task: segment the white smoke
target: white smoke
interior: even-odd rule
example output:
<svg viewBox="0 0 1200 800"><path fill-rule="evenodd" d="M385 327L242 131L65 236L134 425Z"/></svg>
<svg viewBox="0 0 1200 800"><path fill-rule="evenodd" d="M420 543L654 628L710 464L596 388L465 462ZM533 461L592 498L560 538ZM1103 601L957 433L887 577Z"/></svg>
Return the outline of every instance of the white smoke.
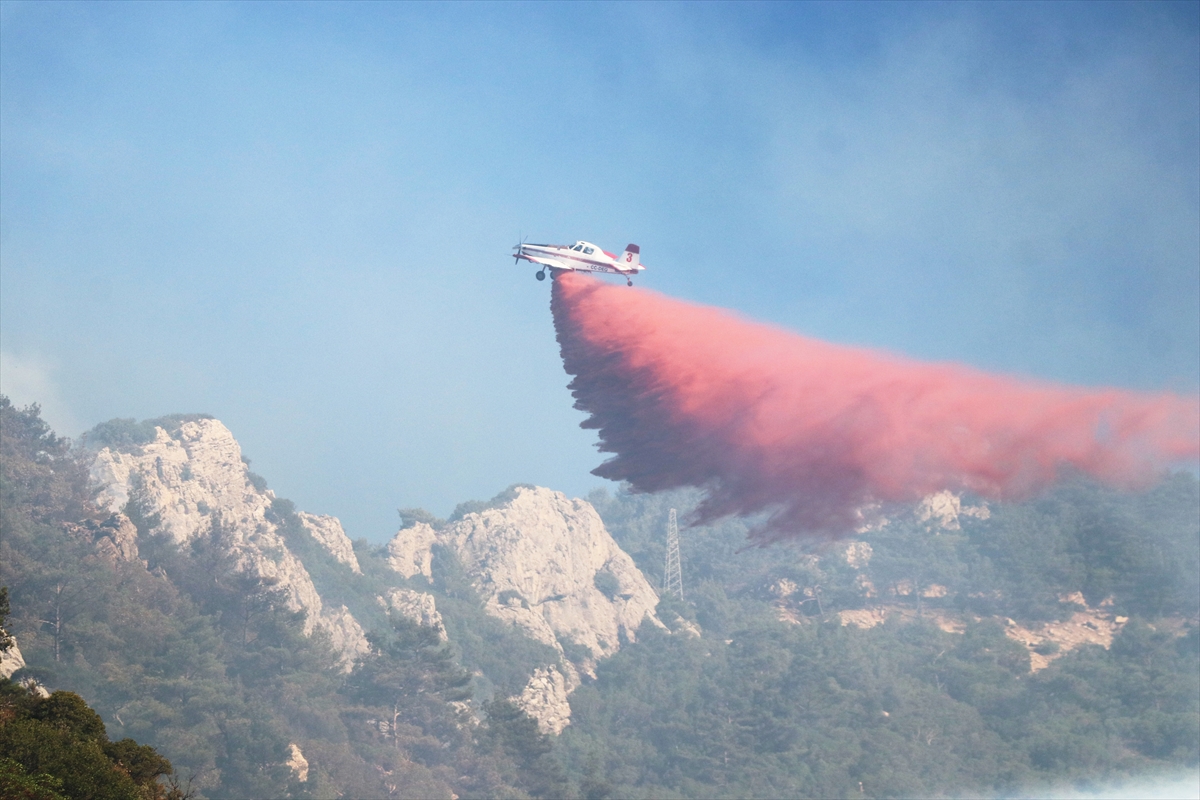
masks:
<svg viewBox="0 0 1200 800"><path fill-rule="evenodd" d="M53 367L44 360L35 356L17 355L9 351L0 351L0 394L6 395L14 406L22 407L37 402L41 408L41 416L57 434L74 436L83 430L83 426L62 398L53 377Z"/></svg>
<svg viewBox="0 0 1200 800"><path fill-rule="evenodd" d="M1131 800L1200 800L1200 769L1188 772L1160 774L1155 776L1142 776L1098 785L1094 787L1054 786L1024 791L1008 797L1012 800Z"/></svg>

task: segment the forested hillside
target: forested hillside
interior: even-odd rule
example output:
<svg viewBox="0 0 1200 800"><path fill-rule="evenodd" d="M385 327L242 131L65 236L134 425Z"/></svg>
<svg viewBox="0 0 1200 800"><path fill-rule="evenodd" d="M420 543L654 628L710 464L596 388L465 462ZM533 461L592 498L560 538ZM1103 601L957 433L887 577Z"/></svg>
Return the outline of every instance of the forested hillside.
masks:
<svg viewBox="0 0 1200 800"><path fill-rule="evenodd" d="M651 616L602 656L565 638L536 640L516 622L564 600L485 584L450 549L452 536L482 536L518 496L540 502L551 493L509 491L488 502L464 503L448 521L405 509L396 541L384 548L360 540L332 550L308 516L256 483L245 491L268 500L258 534L279 565L298 558L326 610L340 608L365 628L368 647L349 662L327 628L307 624L284 583L246 567L228 541L249 535L217 524L189 540L174 538L131 497L119 514L100 507L88 472L101 446L128 457L201 416L109 422L76 446L50 432L35 408L19 409L0 397L0 584L10 588L11 623L28 667L14 675L77 693L100 713L113 741L129 737L157 748L197 797L871 797L997 795L1061 781L1091 782L1170 767L1196 767L1200 750L1200 485L1191 473L1173 474L1142 495L1116 494L1075 478L1032 502L985 506L968 498L935 498L919 508L882 509L889 523L848 540L745 548L749 520L682 528L684 597L665 596ZM594 506L609 533L655 587L662 579L667 511L674 506L685 521L696 494L640 495L596 492L564 518L578 529ZM566 730L548 737L518 705L532 674L549 667L574 675ZM619 605L623 591L610 570L595 571L595 591ZM422 617L390 609L383 598L429 598ZM426 550L396 549L424 535Z"/></svg>
<svg viewBox="0 0 1200 800"><path fill-rule="evenodd" d="M104 538L107 517L90 504L85 459L41 422L36 408L18 409L0 397L3 491L0 521L0 582L11 590L11 626L29 666L12 677L34 677L50 688L77 691L102 714L112 739L132 736L170 757L180 779L198 797L382 797L519 796L559 786L560 772L543 764L549 745L533 722L504 702L480 710L488 721L479 725L462 701L471 676L456 662L449 646L427 630L398 617L372 634L370 652L349 675L342 671L325 635L304 636L302 615L287 610L274 587L227 570L211 538L185 551L141 528L137 543L143 560L130 562L107 557L95 544Z"/></svg>
<svg viewBox="0 0 1200 800"><path fill-rule="evenodd" d="M805 543L746 550L743 523L687 529L682 538L685 599L664 598L659 615L689 620L700 635L647 630L637 645L600 665L596 681L573 694L574 723L559 742L574 773L604 775L604 789L619 797L932 796L962 792L1001 794L1068 781L1086 785L1200 762L1200 639L1197 628L1197 576L1200 572L1200 506L1196 476L1179 472L1143 495L1119 495L1073 479L1037 501L958 515L952 522L904 509L889 510L890 523L851 542ZM664 554L662 526L668 506L690 507L694 495L644 496L598 493L590 497L617 538L644 570L661 572ZM1077 614L1083 627L1117 621L1110 647L1044 638L1031 649L1016 640L1016 631L1066 629ZM885 621L865 630L853 623L864 618ZM1049 665L1031 673L1031 660L1043 655Z"/></svg>

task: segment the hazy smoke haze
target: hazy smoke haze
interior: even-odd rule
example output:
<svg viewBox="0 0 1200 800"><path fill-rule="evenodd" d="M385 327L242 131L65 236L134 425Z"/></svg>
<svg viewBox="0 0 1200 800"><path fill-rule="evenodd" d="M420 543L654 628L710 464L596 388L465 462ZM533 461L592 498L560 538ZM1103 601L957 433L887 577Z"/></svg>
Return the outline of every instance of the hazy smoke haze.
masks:
<svg viewBox="0 0 1200 800"><path fill-rule="evenodd" d="M879 502L914 500L939 489L970 490L992 499L1025 497L1053 483L1063 467L1072 467L1115 487L1133 488L1146 484L1171 463L1200 456L1200 400L1173 395L1072 387L990 374L956 364L922 363L884 352L832 344L740 318L725 311L567 273L555 280L551 308L576 407L592 415L582 426L599 430L601 451L615 454L593 473L649 492L688 485L704 488L708 496L698 512L702 521L730 514L771 513L755 536L761 543L798 535L843 535L864 524L863 509Z"/></svg>

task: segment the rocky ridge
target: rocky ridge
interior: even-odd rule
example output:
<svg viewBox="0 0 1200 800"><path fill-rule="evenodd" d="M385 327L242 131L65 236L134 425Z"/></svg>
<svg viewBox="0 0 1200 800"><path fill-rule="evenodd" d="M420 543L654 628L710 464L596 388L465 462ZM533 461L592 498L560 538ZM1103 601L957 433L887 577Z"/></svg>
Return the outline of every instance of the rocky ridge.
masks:
<svg viewBox="0 0 1200 800"><path fill-rule="evenodd" d="M272 583L285 594L288 609L305 613L304 632L310 635L317 626L329 632L347 670L368 646L363 628L345 606L327 609L302 561L290 551L276 523L269 516L275 493L256 483L231 432L216 419L198 419L181 423L172 431L156 426L153 440L123 451L105 446L98 451L89 470L98 505L116 516L130 503L155 531L183 546L200 537L217 537L232 559L235 570ZM306 514L300 519L316 540L353 570L359 567L348 538L335 518ZM137 556L128 546L128 525L118 522L110 550L122 557Z"/></svg>
<svg viewBox="0 0 1200 800"><path fill-rule="evenodd" d="M422 521L399 531L386 547L385 558L394 573L431 584L437 557L455 558L484 602L484 611L557 651L560 660L536 669L515 702L536 719L544 732L558 734L570 721L569 693L581 683L580 673L591 674L597 661L615 653L624 642L634 641L643 620L661 625L654 613L659 598L632 560L614 541L591 504L545 488L520 486L481 509L436 527ZM307 568L285 541L274 493L251 472L232 433L216 419L196 418L154 426L152 438L139 444L99 447L91 464L90 479L100 507L111 515L88 532L102 556L115 560L137 560L137 528L123 512L128 509L153 530L183 546L205 537L220 543L236 571L264 580L283 592L287 608L305 613L304 633L327 632L347 671L369 647L364 629L346 605L327 603L320 595ZM387 612L435 629L445 642L448 635L433 594L407 587L391 587L376 598ZM364 574L352 544L336 517L296 511L295 518L323 549L356 576Z"/></svg>
<svg viewBox="0 0 1200 800"><path fill-rule="evenodd" d="M661 625L654 613L659 597L633 562L609 534L595 509L588 503L545 488L520 486L493 502L493 507L469 513L438 528L422 522L399 531L386 548L390 566L406 579L422 577L431 582L439 546L452 554L484 601L485 612L521 629L526 635L557 650L562 661L535 673L517 702L538 721L543 731L557 733L566 725L570 712L565 697L579 685L578 669L589 674L598 660L616 653L623 641L633 641L644 619Z"/></svg>
<svg viewBox="0 0 1200 800"><path fill-rule="evenodd" d="M594 508L586 502L541 487L515 487L512 498L493 508L468 514L436 531L424 522L399 531L388 546L392 568L408 579L420 574L430 579L435 543L453 553L484 600L487 612L524 630L529 636L564 653L564 645L586 648L592 658L603 658L618 651L622 639L633 641L643 620L654 617L658 596L631 559L610 536ZM596 586L600 575L611 576L599 581L608 587L606 593Z"/></svg>

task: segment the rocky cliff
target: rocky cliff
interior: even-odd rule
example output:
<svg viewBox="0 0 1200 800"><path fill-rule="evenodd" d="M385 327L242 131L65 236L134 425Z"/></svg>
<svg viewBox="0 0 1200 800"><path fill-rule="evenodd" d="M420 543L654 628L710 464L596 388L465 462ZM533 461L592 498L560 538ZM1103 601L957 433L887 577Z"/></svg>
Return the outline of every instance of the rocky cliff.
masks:
<svg viewBox="0 0 1200 800"><path fill-rule="evenodd" d="M350 540L344 530L340 521L335 517L327 515L318 515L300 511L297 516L304 527L318 543L328 550L335 560L348 566L353 573L361 575L362 571Z"/></svg>
<svg viewBox="0 0 1200 800"><path fill-rule="evenodd" d="M569 721L568 695L580 682L579 672L591 673L596 661L615 653L624 641L633 641L643 620L660 624L653 613L659 598L629 556L617 545L590 504L545 488L516 487L489 505L438 527L421 522L398 532L383 555L392 570L406 578L432 583L436 558L455 559L483 601L485 612L558 651L560 662L537 669L515 701L537 719L545 732L559 733ZM137 530L122 512L128 510L155 531L185 546L204 536L221 544L236 571L269 581L284 593L289 609L305 613L305 633L321 629L329 634L347 670L368 647L364 629L346 605L328 603L321 597L308 570L284 537L275 496L250 470L232 433L216 419L190 419L156 425L149 440L98 449L89 474L100 505L113 516L89 533L107 559L137 559ZM356 553L337 518L299 511L294 517L312 538L355 577L364 574ZM433 594L395 586L377 597L384 610L436 629L444 640L448 636Z"/></svg>
<svg viewBox="0 0 1200 800"><path fill-rule="evenodd" d="M389 545L390 565L405 577L430 576L435 544L453 553L485 601L487 612L523 629L529 636L558 650L586 648L593 658L602 658L618 651L622 639L635 640L637 629L647 617L653 619L658 596L630 558L615 542L590 504L546 488L516 487L509 498L492 508L468 514L436 531L424 523L399 531Z"/></svg>
<svg viewBox="0 0 1200 800"><path fill-rule="evenodd" d="M120 449L105 446L97 452L89 473L100 506L117 516L130 503L155 532L169 536L182 546L200 537L218 537L230 556L235 570L273 583L285 593L288 609L305 612L305 633L320 627L329 632L347 667L368 647L363 628L344 606L327 609L303 563L290 551L270 513L275 494L257 484L242 457L240 446L226 427L215 419L198 419L167 428L155 427L152 441ZM302 513L300 519L308 531L340 561L359 571L352 547L339 522L333 518ZM130 555L127 526L117 523L110 548L114 555Z"/></svg>
<svg viewBox="0 0 1200 800"><path fill-rule="evenodd" d="M617 652L623 641L635 641L637 630L646 619L659 624L654 612L659 597L633 562L608 533L595 509L586 502L543 487L516 487L492 502L492 507L470 513L437 529L423 522L399 531L387 548L390 567L405 577L431 579L440 548L457 560L484 602L486 612L515 626L534 639L552 647L562 655L562 663L537 671L517 702L549 732L561 732L570 713L565 696L578 685L577 669L590 673L596 661Z"/></svg>

